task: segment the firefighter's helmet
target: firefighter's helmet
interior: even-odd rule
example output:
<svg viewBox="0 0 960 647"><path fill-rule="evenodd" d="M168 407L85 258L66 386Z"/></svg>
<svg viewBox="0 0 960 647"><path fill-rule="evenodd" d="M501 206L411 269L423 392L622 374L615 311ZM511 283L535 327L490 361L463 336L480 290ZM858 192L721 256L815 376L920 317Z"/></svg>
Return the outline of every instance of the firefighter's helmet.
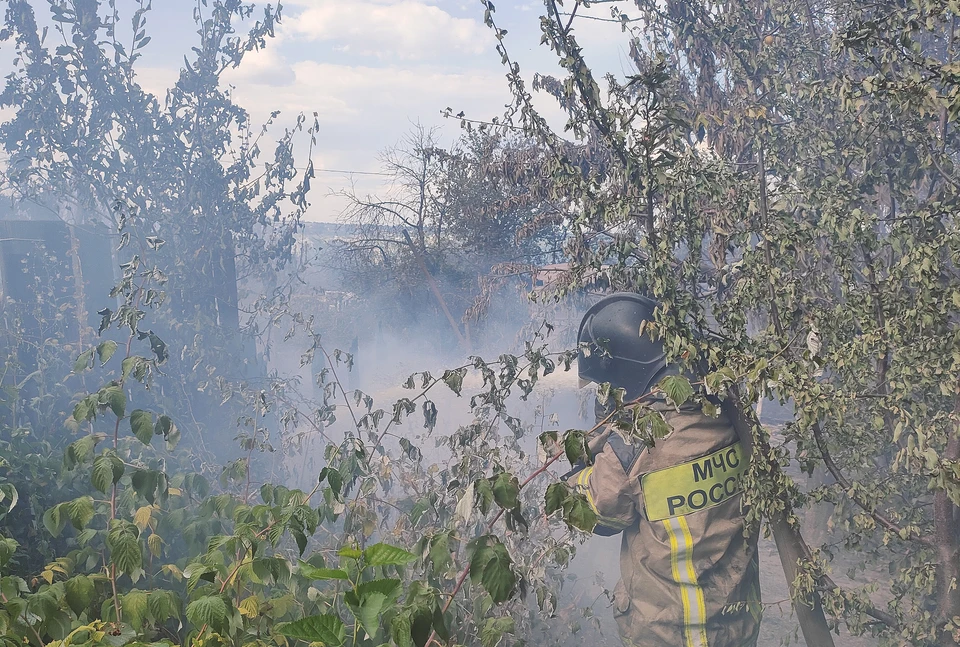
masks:
<svg viewBox="0 0 960 647"><path fill-rule="evenodd" d="M654 299L634 293L620 292L604 297L587 311L580 325L578 336L578 373L582 385L591 382L600 384L609 382L613 388L623 388L626 392L626 400L633 400L647 393L660 379L676 370L666 364L663 342L651 336L654 311L658 304Z"/></svg>

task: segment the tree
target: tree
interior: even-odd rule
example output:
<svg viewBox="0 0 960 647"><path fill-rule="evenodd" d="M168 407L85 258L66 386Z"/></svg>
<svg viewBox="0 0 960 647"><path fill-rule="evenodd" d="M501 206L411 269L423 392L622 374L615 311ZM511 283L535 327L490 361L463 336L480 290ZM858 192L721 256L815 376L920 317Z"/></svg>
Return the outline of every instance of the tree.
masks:
<svg viewBox="0 0 960 647"><path fill-rule="evenodd" d="M463 348L469 348L470 325L477 326L474 302L478 295L490 299L488 275L529 275L538 266L558 259L566 232L566 214L554 204L542 200L537 168L543 152L528 139L479 131L465 134L449 150L439 147L435 133L418 126L400 146L386 150L383 156L384 169L392 178L388 195L368 196L346 193L350 204L341 217L344 222L357 227L356 233L347 237L340 249L342 271L363 286L360 292L385 309L396 309L391 316L408 324L421 313L424 301L433 304L435 313L445 320L444 329ZM387 297L394 294L406 295L396 300Z"/></svg>
<svg viewBox="0 0 960 647"><path fill-rule="evenodd" d="M772 439L755 425L750 498L755 516L789 521L793 510L819 500L832 501L842 548L803 554L794 592L797 609L819 595L828 611L856 633L877 629L889 644L957 644L958 577L958 387L959 231L954 214L960 185L955 176L958 79L953 59L956 12L945 3L890 4L766 1L703 4L692 0L611 5L608 20L623 30L636 70L625 76L601 76L589 67L575 34L589 3L546 0L542 35L567 75L561 79L534 77L534 85L554 94L569 114L567 130L602 146L610 166L584 172L563 159L563 141L534 110L520 70L510 57L490 2L485 17L497 35L516 101L509 117L554 154L552 197L578 197L583 222L600 220L612 228L612 240L578 247L580 267L607 267L614 286L650 292L664 302L658 329L673 357L699 364L709 390L719 389L741 407L768 396L795 403L797 419ZM832 555L836 567L860 565L893 574L889 581L838 588L825 571ZM807 469L824 464L834 482L806 491L777 467L794 460ZM875 586L885 589L885 609L870 597ZM725 371L732 383L725 387L716 370Z"/></svg>
<svg viewBox="0 0 960 647"><path fill-rule="evenodd" d="M74 224L120 233L120 247L136 240L140 260L155 262L168 279L165 289L173 307L155 324L158 335L181 350L168 369L176 376L166 394L200 426L210 422L200 391L214 392L208 376L213 366L237 377L259 373L255 344L241 340L237 280L281 268L288 262L313 173L311 162L302 174L294 167L294 139L306 124L302 114L279 141L268 164L262 160L261 141L268 128L258 131L221 82L223 72L240 64L246 52L267 46L281 9L268 5L256 19L254 6L218 0L198 6L195 15L199 43L164 100L147 92L138 84L137 63L152 38L145 33L151 2L141 2L130 16L122 16L115 2L80 0L51 3L49 9L57 44L51 45L38 25L31 2L9 0L0 41L13 43L14 69L0 95L0 105L13 113L0 127L0 141L9 156L2 189L19 200L37 202ZM236 32L248 24L247 34Z"/></svg>

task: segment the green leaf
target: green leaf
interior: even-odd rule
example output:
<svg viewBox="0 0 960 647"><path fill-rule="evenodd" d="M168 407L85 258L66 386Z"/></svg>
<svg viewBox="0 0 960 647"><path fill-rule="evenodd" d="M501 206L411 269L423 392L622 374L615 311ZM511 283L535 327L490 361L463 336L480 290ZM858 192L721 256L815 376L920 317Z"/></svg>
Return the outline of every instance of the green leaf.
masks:
<svg viewBox="0 0 960 647"><path fill-rule="evenodd" d="M133 433L144 445L150 445L154 434L154 427L153 414L148 411L137 409L130 413L130 425Z"/></svg>
<svg viewBox="0 0 960 647"><path fill-rule="evenodd" d="M90 367L93 356L94 349L90 349L78 355L73 368L73 373L80 373Z"/></svg>
<svg viewBox="0 0 960 647"><path fill-rule="evenodd" d="M78 616L91 605L94 600L96 593L95 583L87 575L79 575L64 581L65 598L67 603L71 610Z"/></svg>
<svg viewBox="0 0 960 647"><path fill-rule="evenodd" d="M19 546L18 542L11 538L2 537L0 540L0 567L5 566L16 551Z"/></svg>
<svg viewBox="0 0 960 647"><path fill-rule="evenodd" d="M125 414L126 401L126 397L121 387L116 385L106 387L100 391L99 402L102 406L108 406L117 418L123 418Z"/></svg>
<svg viewBox="0 0 960 647"><path fill-rule="evenodd" d="M488 513L494 500L494 496L491 481L482 477L475 482L476 504L480 511L484 514Z"/></svg>
<svg viewBox="0 0 960 647"><path fill-rule="evenodd" d="M589 459L589 456L585 433L580 430L571 430L565 433L563 443L566 456L571 465L575 464L579 461Z"/></svg>
<svg viewBox="0 0 960 647"><path fill-rule="evenodd" d="M657 387L665 394L668 399L675 407L679 407L689 400L694 395L694 391L688 379L680 375L670 375L661 380Z"/></svg>
<svg viewBox="0 0 960 647"><path fill-rule="evenodd" d="M330 467L324 467L321 471L318 477L318 482L321 483L326 479L337 501L342 501L341 497L341 493L343 481L343 476L337 469Z"/></svg>
<svg viewBox="0 0 960 647"><path fill-rule="evenodd" d="M62 512L62 504L58 504L48 509L44 512L42 520L45 528L53 537L58 537L65 525L67 518Z"/></svg>
<svg viewBox="0 0 960 647"><path fill-rule="evenodd" d="M116 484L124 474L124 464L117 456L111 453L106 453L95 457L91 474L91 480L93 485L100 491L105 493L110 489L112 485Z"/></svg>
<svg viewBox="0 0 960 647"><path fill-rule="evenodd" d="M7 514L16 507L19 500L19 493L16 487L11 483L0 483L0 504L5 503ZM0 464L2 464L2 460L0 460Z"/></svg>
<svg viewBox="0 0 960 647"><path fill-rule="evenodd" d="M336 647L343 644L346 634L346 627L340 618L333 614L323 614L308 617L289 623L283 623L277 626L277 632L284 636L309 642L321 642L325 645Z"/></svg>
<svg viewBox="0 0 960 647"><path fill-rule="evenodd" d="M483 570L481 581L482 586L488 591L495 603L503 602L509 599L515 589L516 577L512 569L512 561L505 546L498 542L493 548L493 554Z"/></svg>
<svg viewBox="0 0 960 647"><path fill-rule="evenodd" d="M118 347L118 343L112 340L108 340L100 343L96 348L97 355L102 365L106 363L115 353Z"/></svg>
<svg viewBox="0 0 960 647"><path fill-rule="evenodd" d="M95 396L89 396L82 399L75 405L71 416L78 422L82 422L96 418L96 408L97 400Z"/></svg>
<svg viewBox="0 0 960 647"><path fill-rule="evenodd" d="M371 592L362 599L357 617L364 630L372 639L377 635L379 628L380 615L387 603L387 596L382 593L376 592Z"/></svg>
<svg viewBox="0 0 960 647"><path fill-rule="evenodd" d="M141 470L134 471L131 477L131 484L135 492L147 500L151 504L159 501L163 502L167 499L169 488L166 476L164 473L154 470Z"/></svg>
<svg viewBox="0 0 960 647"><path fill-rule="evenodd" d="M428 560L432 563L434 571L439 574L445 573L452 565L450 545L450 536L449 532L443 532L430 539L430 546L428 554Z"/></svg>
<svg viewBox="0 0 960 647"><path fill-rule="evenodd" d="M584 495L578 492L572 492L564 505L564 519L569 525L586 532L592 532L597 523L597 517L595 512Z"/></svg>
<svg viewBox="0 0 960 647"><path fill-rule="evenodd" d="M199 598L187 605L186 612L187 619L197 628L207 624L216 631L223 627L228 613L228 608L222 597L216 595Z"/></svg>
<svg viewBox="0 0 960 647"><path fill-rule="evenodd" d="M341 569L319 568L301 560L299 563L299 574L304 577L313 580L330 580L332 579L347 580L349 579L348 573Z"/></svg>
<svg viewBox="0 0 960 647"><path fill-rule="evenodd" d="M473 550L469 570L471 580L478 581L490 595L494 602L499 603L508 600L515 590L517 581L512 568L512 561L506 548L496 536L486 535L473 540L468 548Z"/></svg>
<svg viewBox="0 0 960 647"><path fill-rule="evenodd" d="M501 472L492 478L492 487L494 498L498 505L503 508L509 510L513 509L517 507L520 488L518 478L506 472Z"/></svg>
<svg viewBox="0 0 960 647"><path fill-rule="evenodd" d="M155 621L162 623L171 618L179 616L180 608L180 602L176 593L172 591L159 589L155 589L149 593L147 602L149 613Z"/></svg>
<svg viewBox="0 0 960 647"><path fill-rule="evenodd" d="M141 628L148 613L148 593L138 590L133 590L121 597L121 609L123 616L123 621L137 629Z"/></svg>
<svg viewBox="0 0 960 647"><path fill-rule="evenodd" d="M201 581L214 582L217 572L214 567L208 567L198 563L193 563L184 569L183 573L187 578L187 591L193 591L199 585Z"/></svg>
<svg viewBox="0 0 960 647"><path fill-rule="evenodd" d="M389 600L395 599L402 592L401 582L399 579L391 578L382 578L361 583L357 586L356 591L357 596L361 599L372 593L379 593L384 595Z"/></svg>
<svg viewBox="0 0 960 647"><path fill-rule="evenodd" d="M63 504L63 508L70 520L76 530L83 530L93 517L95 513L94 508L94 503L92 497L84 496L67 502Z"/></svg>
<svg viewBox="0 0 960 647"><path fill-rule="evenodd" d="M545 496L545 512L547 516L551 515L558 510L562 510L565 502L570 493L570 489L566 484L558 482L548 485Z"/></svg>
<svg viewBox="0 0 960 647"><path fill-rule="evenodd" d="M67 446L64 455L64 463L69 470L92 457L97 444L105 437L100 434L91 434L76 441Z"/></svg>
<svg viewBox="0 0 960 647"><path fill-rule="evenodd" d="M368 547L364 550L363 555L367 566L399 565L403 565L415 560L415 555L401 548L383 543L379 543Z"/></svg>
<svg viewBox="0 0 960 647"><path fill-rule="evenodd" d="M108 531L106 542L111 554L111 560L121 572L131 575L139 571L142 567L142 549L139 539L139 530L135 524L121 520L113 520Z"/></svg>
<svg viewBox="0 0 960 647"><path fill-rule="evenodd" d="M391 619L391 636L397 647L413 647L412 632L412 614L410 610L404 609Z"/></svg>
<svg viewBox="0 0 960 647"><path fill-rule="evenodd" d="M345 546L338 550L338 556L344 557L352 559L359 559L363 556L363 552L356 548L347 546Z"/></svg>

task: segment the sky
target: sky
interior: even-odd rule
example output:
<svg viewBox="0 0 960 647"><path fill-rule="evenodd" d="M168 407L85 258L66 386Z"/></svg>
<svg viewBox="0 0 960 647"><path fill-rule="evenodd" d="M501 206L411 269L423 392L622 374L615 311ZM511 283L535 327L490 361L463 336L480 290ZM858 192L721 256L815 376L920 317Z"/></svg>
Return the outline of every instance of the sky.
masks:
<svg viewBox="0 0 960 647"><path fill-rule="evenodd" d="M298 113L317 114L320 126L313 158L318 171L306 220L335 222L347 202L336 193L351 189L363 195L385 191L380 154L384 149L397 145L418 123L427 128L437 127L441 145L451 145L460 132L459 120L442 118L441 111L448 107L474 118L487 119L501 114L510 97L494 34L483 22L483 7L479 0L284 0L282 20L266 48L248 54L239 68L227 72L222 78L234 88L234 100L249 111L255 124L264 122L273 110L281 111L272 132L277 136L294 124ZM193 14L199 0L153 0L145 28L152 39L139 63L138 80L144 88L162 97L175 79L197 37ZM534 71L557 74L556 58L540 41L540 17L544 5L538 0L501 0L494 14L499 27L509 30L505 42L529 83ZM622 74L628 67L627 40L616 24L579 18L575 30L593 67ZM557 127L562 128L562 115L550 97L539 97L536 103ZM581 14L609 18L611 3L607 0ZM129 16L137 5L133 0L118 0L118 8ZM45 13L45 2L36 2L37 14Z"/></svg>

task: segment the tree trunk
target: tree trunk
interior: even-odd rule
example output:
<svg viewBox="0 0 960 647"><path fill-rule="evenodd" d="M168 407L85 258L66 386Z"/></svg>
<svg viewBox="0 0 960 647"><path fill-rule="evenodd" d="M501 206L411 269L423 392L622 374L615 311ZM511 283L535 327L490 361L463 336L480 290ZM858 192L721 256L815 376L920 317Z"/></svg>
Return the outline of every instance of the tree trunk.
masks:
<svg viewBox="0 0 960 647"><path fill-rule="evenodd" d="M944 489L939 489L934 496L934 540L938 554L938 615L941 622L947 623L960 614L960 560L958 556L958 541L960 533L960 525L957 518L958 510ZM955 422L942 459L952 461L960 460L960 422ZM943 631L938 642L945 647L954 647L958 645L957 634L953 632ZM955 397L954 416L960 416L960 392Z"/></svg>
<svg viewBox="0 0 960 647"><path fill-rule="evenodd" d="M803 600L798 599L793 584L799 573L799 561L810 559L810 551L797 528L789 523L787 506L782 511L774 513L769 519L770 527L774 537L789 590L793 606L805 641L808 647L834 647L833 637L826 621L819 595L814 592L809 605ZM753 427L759 423L748 418L742 406L738 391L732 387L730 397L723 401L722 410L734 426L748 456L753 456L754 449ZM759 448L758 459L768 461L770 474L779 473L781 467L770 459L771 449L765 441Z"/></svg>

